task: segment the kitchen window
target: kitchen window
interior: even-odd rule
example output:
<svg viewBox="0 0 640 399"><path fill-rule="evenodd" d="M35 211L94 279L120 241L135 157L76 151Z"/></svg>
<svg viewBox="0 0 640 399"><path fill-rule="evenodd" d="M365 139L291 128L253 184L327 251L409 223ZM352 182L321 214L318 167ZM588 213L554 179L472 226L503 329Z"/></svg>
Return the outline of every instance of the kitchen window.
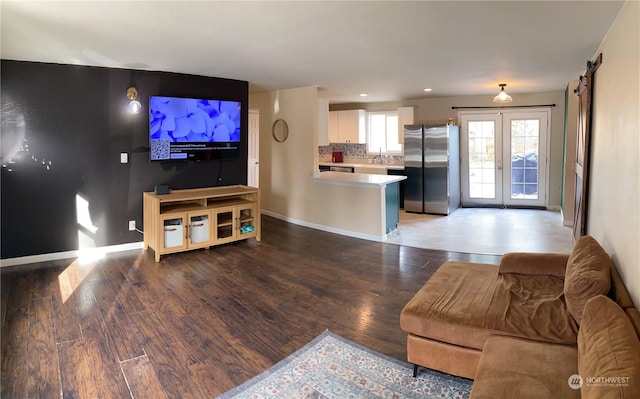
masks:
<svg viewBox="0 0 640 399"><path fill-rule="evenodd" d="M398 113L395 111L391 112L371 112L367 114L367 152L371 154L402 154L402 146L399 141L398 124Z"/></svg>

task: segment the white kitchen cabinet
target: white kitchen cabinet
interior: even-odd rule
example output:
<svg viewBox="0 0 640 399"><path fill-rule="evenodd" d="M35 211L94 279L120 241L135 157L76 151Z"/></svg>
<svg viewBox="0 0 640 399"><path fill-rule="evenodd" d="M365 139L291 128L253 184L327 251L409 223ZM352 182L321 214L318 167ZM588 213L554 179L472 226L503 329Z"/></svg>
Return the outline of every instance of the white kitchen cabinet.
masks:
<svg viewBox="0 0 640 399"><path fill-rule="evenodd" d="M357 143L362 144L366 143L366 114L364 110L343 110L339 111L329 111L329 142L334 143Z"/></svg>
<svg viewBox="0 0 640 399"><path fill-rule="evenodd" d="M397 109L398 117L398 139L400 144L404 144L404 125L410 125L415 123L415 107L401 107Z"/></svg>
<svg viewBox="0 0 640 399"><path fill-rule="evenodd" d="M328 138L330 143L336 143L340 142L338 132L338 111L330 111L328 118Z"/></svg>

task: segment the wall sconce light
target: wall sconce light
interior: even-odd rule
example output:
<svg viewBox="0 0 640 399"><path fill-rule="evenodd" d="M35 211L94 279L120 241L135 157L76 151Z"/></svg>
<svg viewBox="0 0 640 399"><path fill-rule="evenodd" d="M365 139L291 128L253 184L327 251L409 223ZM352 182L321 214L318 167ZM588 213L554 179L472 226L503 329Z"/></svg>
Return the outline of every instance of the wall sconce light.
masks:
<svg viewBox="0 0 640 399"><path fill-rule="evenodd" d="M500 90L499 94L494 97L493 102L500 103L507 103L512 102L512 97L506 93L505 88L507 84L501 83L503 84L499 84L499 87L501 87L501 92Z"/></svg>
<svg viewBox="0 0 640 399"><path fill-rule="evenodd" d="M131 100L128 106L128 108L131 113L138 114L141 110L142 106L140 102L136 99L138 94L137 89L134 87L129 87L127 90L127 97Z"/></svg>

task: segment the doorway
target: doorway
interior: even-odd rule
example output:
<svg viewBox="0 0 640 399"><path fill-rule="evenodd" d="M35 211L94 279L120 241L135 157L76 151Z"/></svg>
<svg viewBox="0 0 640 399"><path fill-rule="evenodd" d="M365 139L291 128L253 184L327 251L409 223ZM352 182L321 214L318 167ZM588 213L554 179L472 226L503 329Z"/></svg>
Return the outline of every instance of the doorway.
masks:
<svg viewBox="0 0 640 399"><path fill-rule="evenodd" d="M525 207L546 208L547 176L547 140L550 115L550 108L526 110L498 110L479 112L459 112L459 118L461 125L461 176L462 206Z"/></svg>

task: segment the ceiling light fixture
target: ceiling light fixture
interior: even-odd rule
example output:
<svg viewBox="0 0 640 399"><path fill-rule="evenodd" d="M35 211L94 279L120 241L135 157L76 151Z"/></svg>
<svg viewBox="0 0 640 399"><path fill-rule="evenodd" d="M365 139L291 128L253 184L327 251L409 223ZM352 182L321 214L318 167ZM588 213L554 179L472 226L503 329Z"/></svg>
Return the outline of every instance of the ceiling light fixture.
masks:
<svg viewBox="0 0 640 399"><path fill-rule="evenodd" d="M366 93L362 93L361 92L360 97L366 97L369 95Z"/></svg>
<svg viewBox="0 0 640 399"><path fill-rule="evenodd" d="M424 91L426 92L430 92L433 90L430 88L425 88Z"/></svg>
<svg viewBox="0 0 640 399"><path fill-rule="evenodd" d="M138 94L137 89L134 87L129 87L127 90L127 97L131 100L128 106L128 108L131 113L138 114L141 110L142 106L140 102L136 99Z"/></svg>
<svg viewBox="0 0 640 399"><path fill-rule="evenodd" d="M506 93L505 88L507 84L503 83L498 85L501 87L501 92L500 90L499 94L494 97L493 102L500 103L507 103L512 102L512 97Z"/></svg>

